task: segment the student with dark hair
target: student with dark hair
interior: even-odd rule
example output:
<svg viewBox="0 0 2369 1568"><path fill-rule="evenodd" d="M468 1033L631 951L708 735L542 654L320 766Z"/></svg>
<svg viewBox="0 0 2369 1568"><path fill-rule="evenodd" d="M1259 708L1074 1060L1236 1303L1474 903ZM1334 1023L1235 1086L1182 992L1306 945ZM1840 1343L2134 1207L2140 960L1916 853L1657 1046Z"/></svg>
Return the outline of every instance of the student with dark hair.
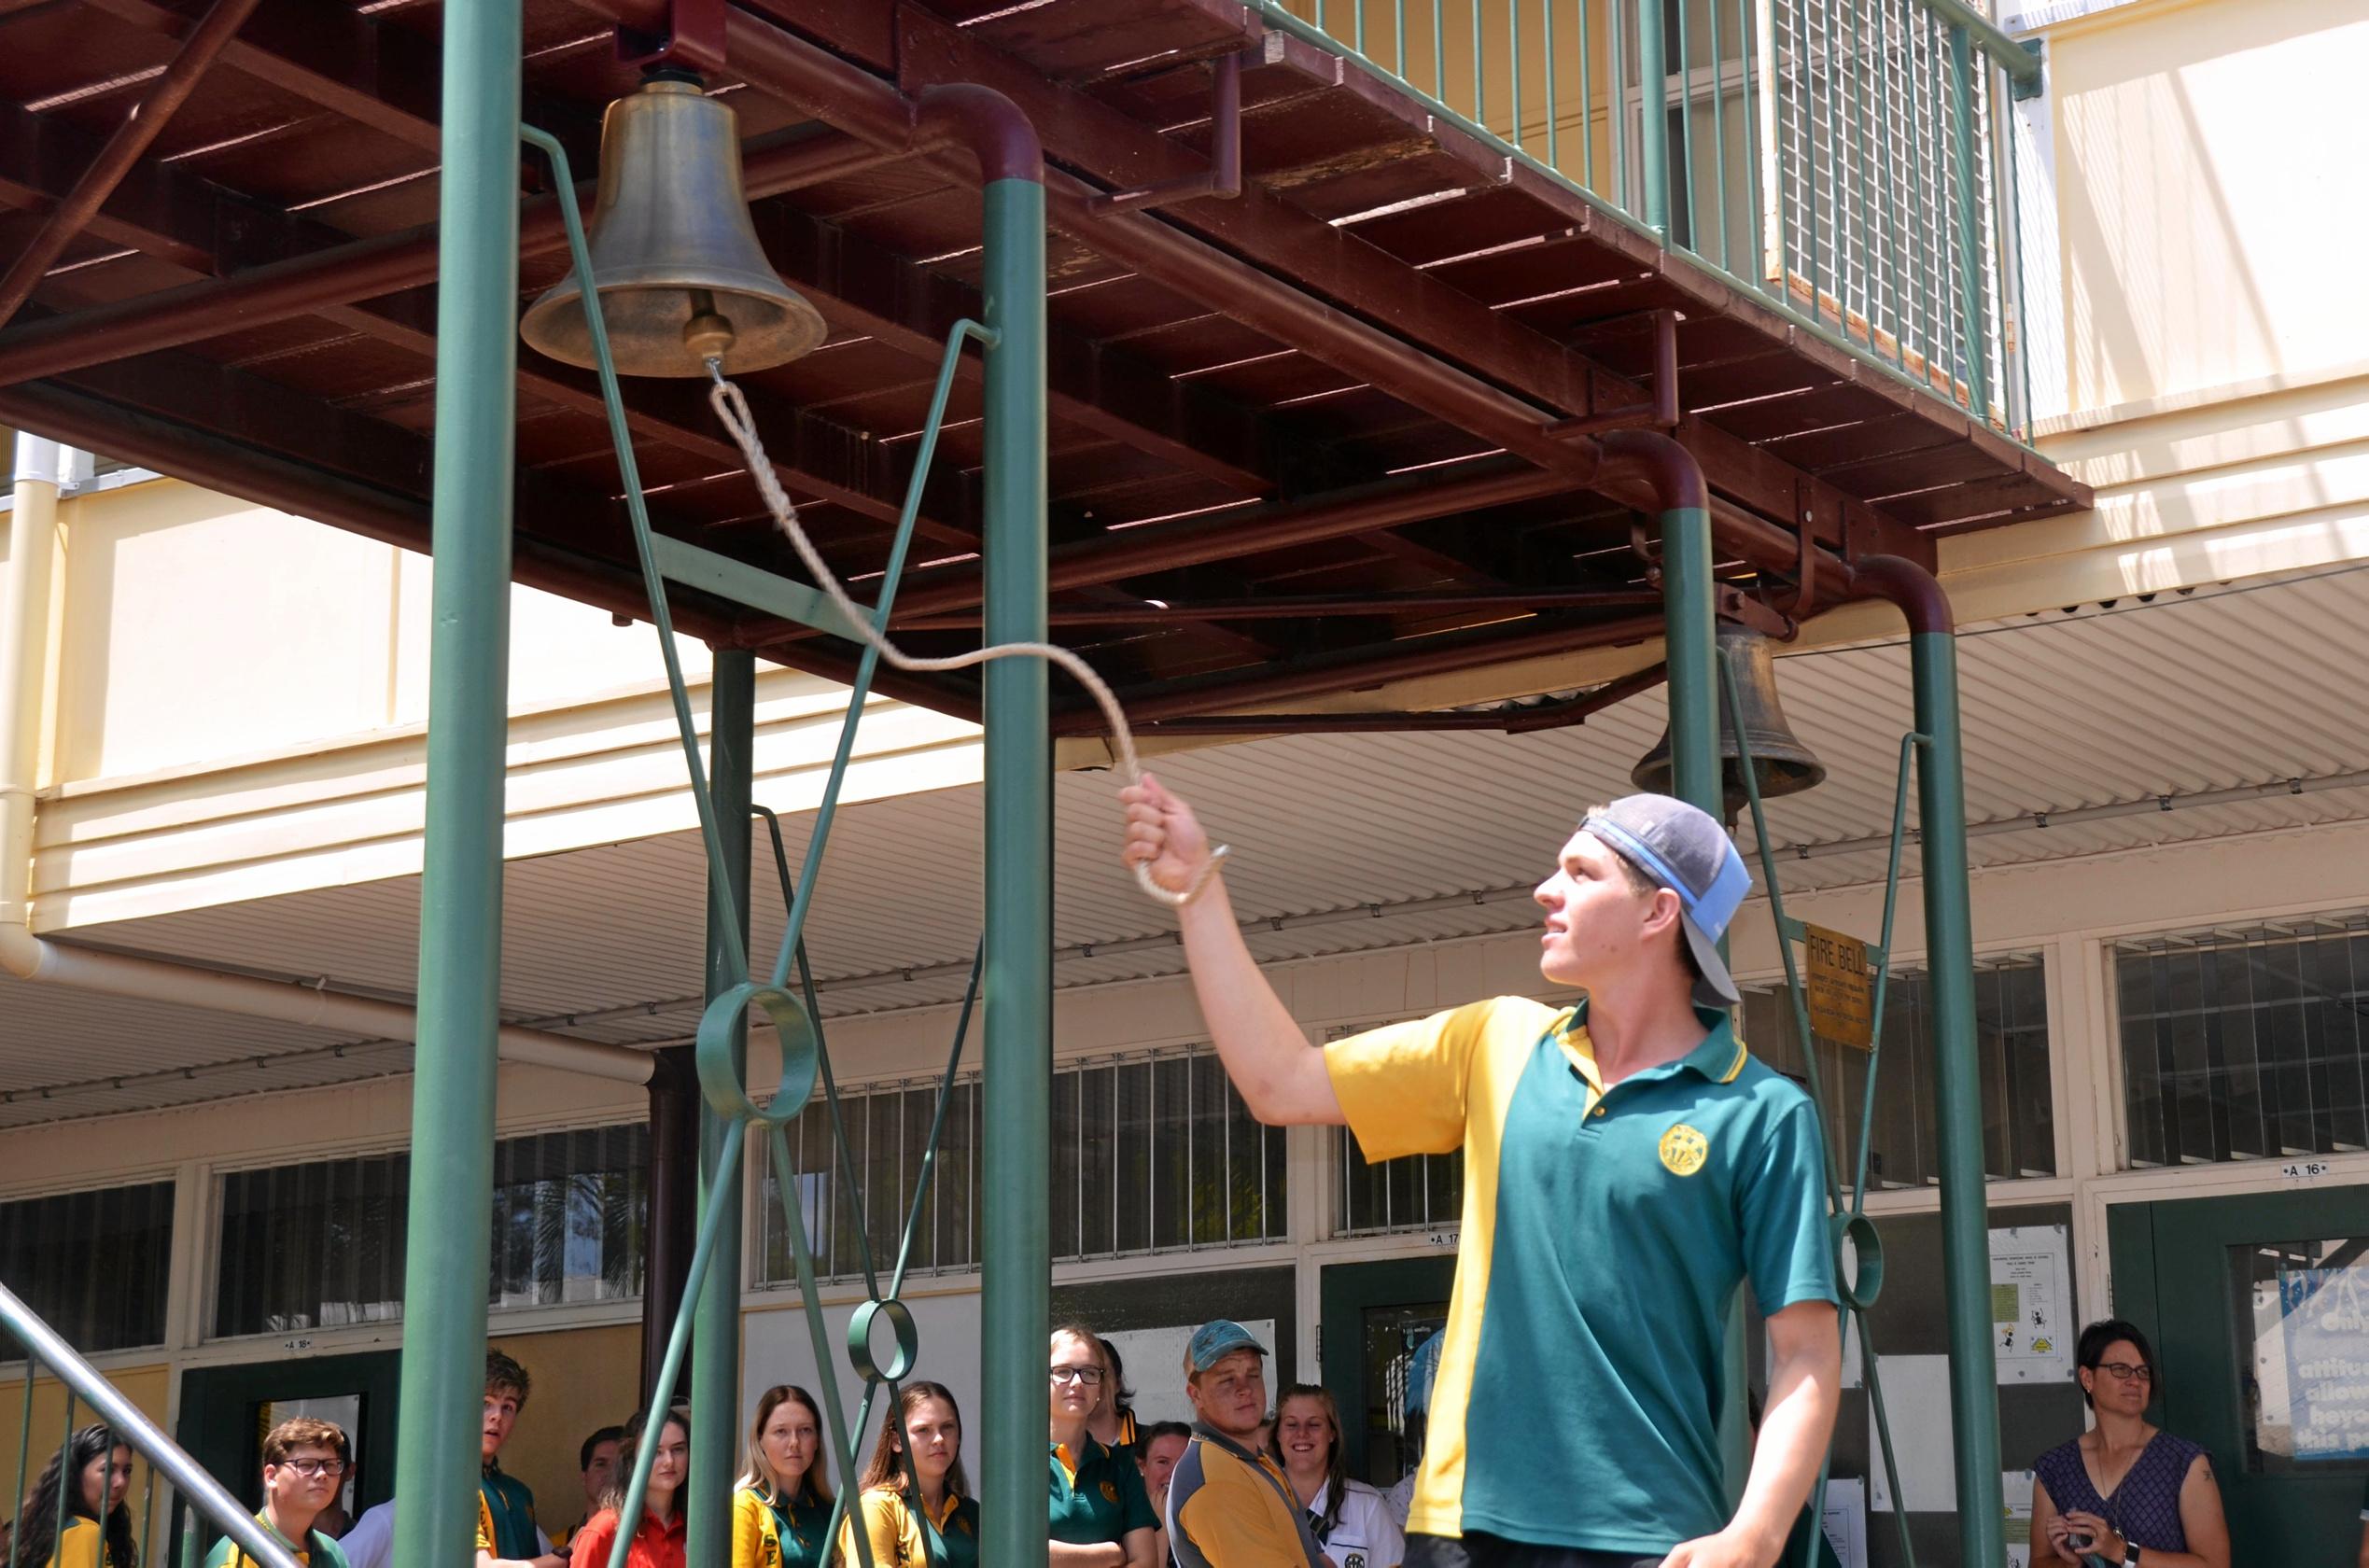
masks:
<svg viewBox="0 0 2369 1568"><path fill-rule="evenodd" d="M346 1568L346 1560L337 1542L315 1526L341 1490L350 1459L350 1444L344 1432L332 1422L301 1416L276 1424L265 1437L261 1454L265 1503L255 1518L305 1568ZM208 1556L206 1568L259 1568L258 1561L232 1539L225 1536Z"/></svg>
<svg viewBox="0 0 2369 1568"><path fill-rule="evenodd" d="M1285 1387L1278 1396L1270 1449L1306 1512L1310 1526L1333 1568L1400 1568L1405 1550L1403 1534L1378 1489L1349 1477L1337 1401L1331 1390L1321 1385L1299 1383Z"/></svg>
<svg viewBox="0 0 2369 1568"><path fill-rule="evenodd" d="M1134 1453L1141 1436L1133 1407L1135 1391L1127 1385L1123 1359L1116 1346L1107 1338L1097 1336L1093 1341L1103 1375L1100 1394L1087 1426L1092 1436L1108 1449Z"/></svg>
<svg viewBox="0 0 2369 1568"><path fill-rule="evenodd" d="M583 1491L584 1509L577 1521L554 1541L555 1547L566 1547L598 1509L614 1476L623 1428L608 1424L588 1435L580 1445L579 1464Z"/></svg>
<svg viewBox="0 0 2369 1568"><path fill-rule="evenodd" d="M577 1533L570 1547L573 1568L607 1568L621 1527L624 1508L641 1442L649 1441L655 1449L640 1517L627 1544L626 1568L685 1568L685 1518L680 1505L688 1479L689 1409L677 1404L653 1418L649 1411L636 1413L624 1426L610 1483L602 1506Z"/></svg>
<svg viewBox="0 0 2369 1568"><path fill-rule="evenodd" d="M124 1499L130 1486L133 1449L103 1423L76 1429L61 1451L49 1462L22 1500L15 1531L16 1561L29 1568L137 1568L138 1555L132 1521ZM64 1491L65 1518L60 1519L61 1476L70 1477Z"/></svg>
<svg viewBox="0 0 2369 1568"><path fill-rule="evenodd" d="M537 1524L533 1494L524 1482L501 1471L498 1451L508 1442L531 1391L531 1379L522 1365L504 1352L487 1351L481 1446L481 1477L475 1568L566 1568L568 1554L555 1551Z"/></svg>
<svg viewBox="0 0 2369 1568"><path fill-rule="evenodd" d="M904 1384L892 1420L884 1421L876 1449L862 1477L859 1505L841 1532L840 1551L843 1568L862 1562L853 1533L860 1528L866 1533L876 1568L916 1568L943 1561L945 1568L979 1568L979 1505L970 1496L960 1458L961 1422L954 1394L941 1383L916 1380ZM920 1494L915 1498L904 1458L909 1447ZM928 1543L932 1533L943 1542L943 1559L933 1556Z"/></svg>
<svg viewBox="0 0 2369 1568"><path fill-rule="evenodd" d="M820 1568L830 1557L827 1532L834 1497L821 1458L821 1413L812 1394L795 1385L776 1385L760 1396L750 1436L747 1466L734 1492L732 1568Z"/></svg>
<svg viewBox="0 0 2369 1568"><path fill-rule="evenodd" d="M2231 1544L2218 1490L2205 1449L2162 1431L2146 1421L2145 1412L2162 1383L2151 1346L2140 1329L2122 1320L2104 1320L2085 1327L2077 1345L2077 1379L2096 1421L2092 1430L2041 1455L2036 1465L2030 1540L2034 1561L2101 1568L2231 1568Z"/></svg>
<svg viewBox="0 0 2369 1568"><path fill-rule="evenodd" d="M1133 1457L1099 1440L1090 1430L1094 1414L1113 1394L1100 1338L1081 1324L1064 1324L1049 1336L1049 1562L1056 1568L1153 1568L1156 1521Z"/></svg>

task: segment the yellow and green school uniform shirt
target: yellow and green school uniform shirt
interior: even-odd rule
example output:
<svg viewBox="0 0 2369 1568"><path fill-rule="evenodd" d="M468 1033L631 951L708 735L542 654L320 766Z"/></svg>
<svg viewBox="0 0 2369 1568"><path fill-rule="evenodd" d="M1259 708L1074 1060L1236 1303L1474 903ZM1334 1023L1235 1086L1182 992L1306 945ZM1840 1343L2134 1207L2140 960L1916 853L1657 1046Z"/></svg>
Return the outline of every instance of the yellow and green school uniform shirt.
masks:
<svg viewBox="0 0 2369 1568"><path fill-rule="evenodd" d="M777 1503L750 1485L736 1489L733 1501L732 1568L820 1568L829 1558L827 1532L832 1507L808 1490L793 1504Z"/></svg>
<svg viewBox="0 0 2369 1568"><path fill-rule="evenodd" d="M1072 1456L1064 1445L1049 1444L1050 1541L1079 1545L1121 1544L1130 1531L1156 1529L1159 1522L1143 1486L1141 1470L1129 1456L1104 1446L1089 1434L1082 1439L1082 1453Z"/></svg>
<svg viewBox="0 0 2369 1568"><path fill-rule="evenodd" d="M1409 1534L1486 1533L1514 1541L1643 1557L1719 1530L1728 1519L1717 1436L1726 1313L1740 1281L1748 1278L1763 1312L1835 1296L1817 1118L1806 1094L1746 1053L1722 1011L1697 1009L1707 1036L1689 1056L1603 1087L1580 1007L1558 1011L1526 999L1500 997L1325 1046L1328 1073L1350 1127L1373 1162L1415 1153L1465 1153L1464 1212L1452 1301L1431 1397L1426 1447L1408 1520Z"/></svg>
<svg viewBox="0 0 2369 1568"><path fill-rule="evenodd" d="M862 1561L853 1533L861 1525L868 1534L876 1568L916 1568L931 1562L920 1520L900 1490L881 1485L862 1491L858 1508L843 1527L839 1545L842 1568L861 1568ZM929 1519L943 1541L946 1568L979 1568L979 1505L975 1499L947 1493Z"/></svg>
<svg viewBox="0 0 2369 1568"><path fill-rule="evenodd" d="M1170 1476L1167 1504L1170 1549L1177 1568L1328 1568L1328 1562L1287 1479L1272 1457L1255 1452L1204 1423L1196 1423L1187 1448Z"/></svg>
<svg viewBox="0 0 2369 1568"><path fill-rule="evenodd" d="M258 1513L255 1519L301 1564L309 1568L347 1568L347 1561L337 1542L316 1531L308 1531L303 1545L291 1543L276 1530L266 1514ZM258 1561L228 1535L218 1542L207 1558L205 1568L261 1568Z"/></svg>
<svg viewBox="0 0 2369 1568"><path fill-rule="evenodd" d="M66 1521L59 1531L56 1546L44 1568L115 1568L115 1560L105 1545L105 1532L98 1522L87 1517L76 1516Z"/></svg>
<svg viewBox="0 0 2369 1568"><path fill-rule="evenodd" d="M476 1549L505 1561L527 1561L545 1555L550 1548L535 1521L533 1493L524 1483L501 1471L498 1463L488 1462L481 1471Z"/></svg>

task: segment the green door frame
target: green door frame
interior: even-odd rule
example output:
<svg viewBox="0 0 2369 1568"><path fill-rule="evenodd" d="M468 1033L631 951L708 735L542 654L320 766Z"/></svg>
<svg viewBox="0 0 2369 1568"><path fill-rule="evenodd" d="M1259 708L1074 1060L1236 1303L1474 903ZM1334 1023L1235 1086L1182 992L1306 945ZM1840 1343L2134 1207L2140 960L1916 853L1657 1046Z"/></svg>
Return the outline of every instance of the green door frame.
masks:
<svg viewBox="0 0 2369 1568"><path fill-rule="evenodd" d="M2362 1466L2273 1477L2251 1474L2244 1466L2246 1412L2236 1368L2237 1325L2232 1321L2227 1249L2255 1241L2369 1235L2369 1186L2349 1185L2110 1205L2107 1213L2115 1313L2147 1333L2166 1373L2152 1418L2169 1430L2208 1448L2241 1562L2278 1563L2288 1568L2353 1568L2359 1548Z"/></svg>
<svg viewBox="0 0 2369 1568"><path fill-rule="evenodd" d="M1368 1309L1451 1299L1456 1260L1451 1253L1437 1255L1323 1265L1319 1275L1320 1307L1321 1379L1339 1405L1351 1474L1364 1476L1367 1463L1367 1436L1364 1340L1364 1317Z"/></svg>
<svg viewBox="0 0 2369 1568"><path fill-rule="evenodd" d="M260 1479L250 1412L259 1401L320 1398L357 1393L362 1397L360 1430L352 1435L364 1466L356 1486L355 1513L394 1495L401 1352L392 1350L185 1368L181 1373L175 1441L243 1504L260 1507ZM201 1552L209 1550L219 1535L209 1527L202 1529Z"/></svg>

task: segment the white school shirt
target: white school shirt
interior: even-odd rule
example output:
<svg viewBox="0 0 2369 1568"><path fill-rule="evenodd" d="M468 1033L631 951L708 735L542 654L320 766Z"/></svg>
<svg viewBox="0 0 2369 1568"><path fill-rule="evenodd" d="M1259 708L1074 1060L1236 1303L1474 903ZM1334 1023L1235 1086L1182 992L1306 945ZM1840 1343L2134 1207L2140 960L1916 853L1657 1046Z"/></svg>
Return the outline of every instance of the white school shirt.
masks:
<svg viewBox="0 0 2369 1568"><path fill-rule="evenodd" d="M1405 1550L1404 1535L1382 1494L1368 1484L1352 1478L1345 1483L1339 1521L1321 1542L1327 1560L1337 1568L1401 1568ZM1317 1493L1308 1511L1320 1519L1326 1511L1329 1500L1329 1483Z"/></svg>

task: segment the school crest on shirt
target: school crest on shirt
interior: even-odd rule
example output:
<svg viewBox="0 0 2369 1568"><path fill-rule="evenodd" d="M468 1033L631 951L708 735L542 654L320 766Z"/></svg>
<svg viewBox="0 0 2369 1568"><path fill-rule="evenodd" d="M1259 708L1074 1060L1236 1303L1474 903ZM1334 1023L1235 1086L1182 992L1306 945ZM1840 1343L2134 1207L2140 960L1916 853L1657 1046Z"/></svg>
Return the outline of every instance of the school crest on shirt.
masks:
<svg viewBox="0 0 2369 1568"><path fill-rule="evenodd" d="M1707 1159L1708 1146L1704 1135L1689 1124L1679 1123L1670 1127L1661 1138L1659 1146L1660 1157L1666 1169L1682 1178L1699 1172Z"/></svg>
<svg viewBox="0 0 2369 1568"><path fill-rule="evenodd" d="M1113 1481L1105 1480L1100 1483L1099 1491L1108 1503L1114 1505L1118 1502L1117 1489Z"/></svg>

